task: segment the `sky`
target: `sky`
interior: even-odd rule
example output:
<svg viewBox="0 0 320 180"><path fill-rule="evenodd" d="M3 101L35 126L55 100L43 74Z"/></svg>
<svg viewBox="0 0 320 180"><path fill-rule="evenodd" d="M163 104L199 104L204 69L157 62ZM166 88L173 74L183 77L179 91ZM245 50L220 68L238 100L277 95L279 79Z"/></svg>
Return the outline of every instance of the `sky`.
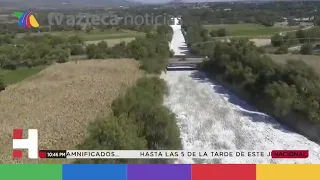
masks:
<svg viewBox="0 0 320 180"><path fill-rule="evenodd" d="M184 0L182 1L185 2L214 2L229 1L245 1L247 0ZM150 3L150 2L157 3L164 3L172 1L173 0L130 0L133 1L143 2ZM269 1L267 0L252 0L251 1L256 1ZM278 1L280 0L268 0L270 1ZM246 1L249 1L250 1L251 0L249 0ZM290 0L286 0L288 1Z"/></svg>
<svg viewBox="0 0 320 180"><path fill-rule="evenodd" d="M172 1L173 0L133 0L131 1L146 2L151 2L158 3L159 2L164 3ZM183 2L203 2L214 1L216 0L183 0Z"/></svg>
<svg viewBox="0 0 320 180"><path fill-rule="evenodd" d="M0 2L7 2L18 3L37 4L41 4L44 2L49 2L53 3L55 2L59 3L64 2L70 2L74 3L78 1L83 2L94 4L96 4L103 3L101 4L107 3L121 1L125 1L123 0L0 0ZM165 3L173 1L171 0L128 0L126 1L140 2L148 4L153 3ZM183 0L181 1L189 3L192 2L213 2L230 1L247 1L245 0ZM253 1L268 1L266 0L250 0ZM271 1L281 1L279 0L268 0ZM289 0L282 0L285 1L291 1ZM295 1L294 0L290 0L293 1ZM320 0L316 0L318 1ZM296 1L298 0L295 0Z"/></svg>

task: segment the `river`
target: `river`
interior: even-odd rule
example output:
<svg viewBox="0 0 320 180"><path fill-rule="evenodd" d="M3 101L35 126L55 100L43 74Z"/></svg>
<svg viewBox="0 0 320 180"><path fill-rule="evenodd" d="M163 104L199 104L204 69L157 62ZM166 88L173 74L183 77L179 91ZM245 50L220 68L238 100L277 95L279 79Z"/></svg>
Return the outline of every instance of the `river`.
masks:
<svg viewBox="0 0 320 180"><path fill-rule="evenodd" d="M177 116L177 121L180 131L184 150L271 150L275 149L279 150L290 149L294 150L305 149L309 149L309 158L305 159L267 159L249 158L240 160L235 158L206 160L194 159L179 159L177 163L250 163L258 164L263 163L269 164L270 163L320 163L320 146L301 135L291 131L266 114L259 112L245 102L241 100L223 87L210 81L203 72L196 71L169 71L160 76L167 81L169 89L169 94L165 99L165 105L171 109ZM175 53L175 55L184 55L188 53L183 35L181 31L181 26L176 24L172 26L174 33L170 44L171 48Z"/></svg>

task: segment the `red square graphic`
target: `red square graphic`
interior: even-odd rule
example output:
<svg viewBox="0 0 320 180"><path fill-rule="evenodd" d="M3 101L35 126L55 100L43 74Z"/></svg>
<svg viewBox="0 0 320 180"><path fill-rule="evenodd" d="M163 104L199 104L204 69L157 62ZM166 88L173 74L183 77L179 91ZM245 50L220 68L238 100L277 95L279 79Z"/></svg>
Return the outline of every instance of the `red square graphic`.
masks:
<svg viewBox="0 0 320 180"><path fill-rule="evenodd" d="M42 151L39 151L39 158L46 158L46 152Z"/></svg>
<svg viewBox="0 0 320 180"><path fill-rule="evenodd" d="M14 129L13 132L13 139L23 139L23 130L21 129Z"/></svg>
<svg viewBox="0 0 320 180"><path fill-rule="evenodd" d="M13 150L13 158L22 158L22 150Z"/></svg>

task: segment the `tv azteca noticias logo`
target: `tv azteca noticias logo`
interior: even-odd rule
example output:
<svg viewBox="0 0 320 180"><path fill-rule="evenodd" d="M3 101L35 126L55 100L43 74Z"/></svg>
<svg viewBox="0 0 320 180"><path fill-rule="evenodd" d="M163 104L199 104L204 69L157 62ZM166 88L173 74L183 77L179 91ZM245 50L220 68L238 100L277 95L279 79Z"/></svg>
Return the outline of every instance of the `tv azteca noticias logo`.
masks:
<svg viewBox="0 0 320 180"><path fill-rule="evenodd" d="M18 25L23 27L25 28L29 28L33 27L35 28L39 27L39 23L38 22L34 16L31 11L27 12L24 12L26 13L20 12L13 12L14 15L19 19L18 24Z"/></svg>
<svg viewBox="0 0 320 180"><path fill-rule="evenodd" d="M21 129L14 129L13 132L13 158L22 158L22 149L27 149L28 151L28 158L33 159L38 159L38 153L39 155L38 146L38 130L36 129L29 129L28 132L28 137L27 139L23 139L23 130Z"/></svg>

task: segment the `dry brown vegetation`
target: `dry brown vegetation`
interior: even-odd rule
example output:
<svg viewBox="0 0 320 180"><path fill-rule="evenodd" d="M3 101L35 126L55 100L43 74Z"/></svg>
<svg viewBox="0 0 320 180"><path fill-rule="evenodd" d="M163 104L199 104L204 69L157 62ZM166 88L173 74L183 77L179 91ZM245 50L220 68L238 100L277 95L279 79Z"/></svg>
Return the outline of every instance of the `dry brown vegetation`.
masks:
<svg viewBox="0 0 320 180"><path fill-rule="evenodd" d="M87 125L91 122L99 115L108 113L112 101L122 93L138 79L142 75L138 67L138 63L133 60L125 59L123 60L95 60L74 62L70 62L63 64L56 64L49 67L42 71L38 74L29 78L22 82L10 86L4 91L0 92L0 109L1 125L0 132L1 136L0 145L0 163L48 163L59 162L54 160L50 161L33 161L26 158L19 160L12 160L12 128L22 128L25 130L32 128L38 129L39 133L39 149L73 149L85 138L87 131ZM27 157L27 153L25 152L24 157Z"/></svg>
<svg viewBox="0 0 320 180"><path fill-rule="evenodd" d="M257 47L266 46L271 44L271 39L250 39L250 41L254 42Z"/></svg>
<svg viewBox="0 0 320 180"><path fill-rule="evenodd" d="M301 60L305 62L307 64L314 68L316 72L320 73L320 56L314 55L309 55L291 54L280 55L272 54L268 54L275 62L283 64L286 63L287 60Z"/></svg>

